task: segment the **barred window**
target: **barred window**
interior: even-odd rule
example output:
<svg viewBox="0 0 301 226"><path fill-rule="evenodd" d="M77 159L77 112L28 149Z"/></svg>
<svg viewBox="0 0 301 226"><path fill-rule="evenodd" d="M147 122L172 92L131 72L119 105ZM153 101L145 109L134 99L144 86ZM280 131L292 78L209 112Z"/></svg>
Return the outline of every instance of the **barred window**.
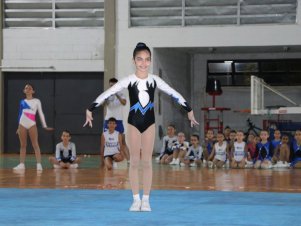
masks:
<svg viewBox="0 0 301 226"><path fill-rule="evenodd" d="M263 80L267 83L274 86L301 86L301 59L283 59L271 60L267 59L265 60L243 60L207 61L207 79L212 78L217 79L221 82L222 86L249 86L250 82L251 74L264 79Z"/></svg>
<svg viewBox="0 0 301 226"><path fill-rule="evenodd" d="M259 24L292 24L296 23L296 18L297 0L163 0L130 0L130 27L145 26L190 26L213 25L236 25Z"/></svg>
<svg viewBox="0 0 301 226"><path fill-rule="evenodd" d="M75 27L103 27L104 23L104 0L84 0L86 1L78 0L4 0L4 27L7 28L38 28L36 27L45 28Z"/></svg>

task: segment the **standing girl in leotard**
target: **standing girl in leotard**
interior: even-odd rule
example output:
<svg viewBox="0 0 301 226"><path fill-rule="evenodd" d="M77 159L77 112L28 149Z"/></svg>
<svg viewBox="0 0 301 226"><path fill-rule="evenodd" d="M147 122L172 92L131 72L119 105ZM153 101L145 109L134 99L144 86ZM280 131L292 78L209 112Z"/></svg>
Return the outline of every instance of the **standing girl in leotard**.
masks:
<svg viewBox="0 0 301 226"><path fill-rule="evenodd" d="M38 142L38 133L36 123L36 112L38 112L42 125L45 130L52 131L54 128L48 128L45 119L42 109L40 100L33 97L35 90L31 84L26 84L26 85L23 91L26 96L26 98L20 101L19 114L19 125L17 131L18 136L19 134L20 146L20 164L13 169L16 170L25 170L25 163L24 165L25 160L27 143L27 135L29 134L30 139L35 152L35 155L37 163L37 170L42 171L40 148Z"/></svg>
<svg viewBox="0 0 301 226"><path fill-rule="evenodd" d="M157 76L149 73L149 68L151 64L151 50L143 43L138 43L133 53L133 59L136 69L135 73L121 80L99 96L97 98L86 111L86 121L84 125L85 127L88 123L91 128L92 126L92 111L99 106L111 95L118 92L124 88L128 88L130 103L130 109L128 118L127 141L130 152L130 163L129 176L134 200L132 205L129 210L132 211L152 211L149 202L149 197L152 181L152 157L155 135L154 97L154 92L157 87L161 90L174 98L188 113L188 117L191 122L191 126L199 124L194 117L193 111L183 97ZM138 172L140 159L142 163L143 173L143 196L141 201L139 194L139 176Z"/></svg>

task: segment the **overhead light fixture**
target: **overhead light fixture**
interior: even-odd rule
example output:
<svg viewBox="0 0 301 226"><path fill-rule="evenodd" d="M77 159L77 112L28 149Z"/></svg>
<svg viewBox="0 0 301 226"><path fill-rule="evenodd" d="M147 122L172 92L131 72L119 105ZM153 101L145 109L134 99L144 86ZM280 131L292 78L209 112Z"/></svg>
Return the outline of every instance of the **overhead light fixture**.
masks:
<svg viewBox="0 0 301 226"><path fill-rule="evenodd" d="M224 61L225 64L232 64L234 62L232 61Z"/></svg>

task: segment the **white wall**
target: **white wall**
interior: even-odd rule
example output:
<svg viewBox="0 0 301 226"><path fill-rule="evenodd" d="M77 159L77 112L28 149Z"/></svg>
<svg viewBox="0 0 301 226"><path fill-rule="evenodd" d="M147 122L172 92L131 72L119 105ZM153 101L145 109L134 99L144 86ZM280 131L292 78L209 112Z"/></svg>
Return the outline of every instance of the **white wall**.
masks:
<svg viewBox="0 0 301 226"><path fill-rule="evenodd" d="M77 28L67 29L69 28L57 29L38 29L3 29L3 57L2 66L4 67L3 71L17 70L26 71L24 67L31 71L104 71L104 66L103 62L104 58L104 32L103 28L83 29ZM47 69L43 67L53 66L55 69Z"/></svg>

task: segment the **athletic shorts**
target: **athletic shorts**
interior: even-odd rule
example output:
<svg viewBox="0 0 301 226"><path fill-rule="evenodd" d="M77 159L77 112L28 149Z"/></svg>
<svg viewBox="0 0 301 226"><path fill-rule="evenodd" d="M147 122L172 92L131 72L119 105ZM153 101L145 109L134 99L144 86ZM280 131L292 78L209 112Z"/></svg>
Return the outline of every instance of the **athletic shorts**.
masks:
<svg viewBox="0 0 301 226"><path fill-rule="evenodd" d="M115 130L122 134L124 133L124 129L123 122L122 120L116 120L116 122L117 126L116 126ZM108 130L108 120L106 120L104 121L104 125L103 129L104 128L103 130L104 132Z"/></svg>
<svg viewBox="0 0 301 226"><path fill-rule="evenodd" d="M110 155L106 155L105 154L104 159L107 158L111 158L113 160L115 159L113 157L117 154L118 154L117 152L116 154Z"/></svg>

